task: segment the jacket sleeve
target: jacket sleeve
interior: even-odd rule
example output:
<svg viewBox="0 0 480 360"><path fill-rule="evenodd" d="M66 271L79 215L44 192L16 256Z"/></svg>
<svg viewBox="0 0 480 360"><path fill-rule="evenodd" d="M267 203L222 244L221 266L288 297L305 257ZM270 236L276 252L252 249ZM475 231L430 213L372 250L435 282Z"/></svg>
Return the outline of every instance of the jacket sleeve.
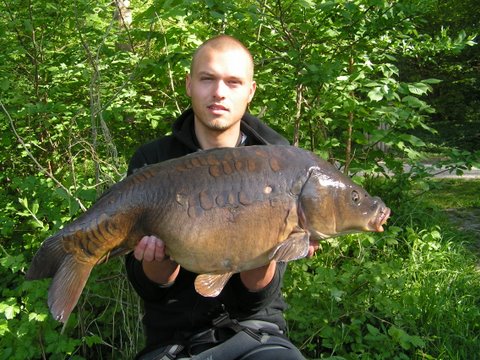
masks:
<svg viewBox="0 0 480 360"><path fill-rule="evenodd" d="M142 265L140 261L136 260L132 252L126 256L125 262L127 274L129 280L136 292L143 298L151 299L162 295L158 293L163 289L154 286L156 285L148 279L143 270Z"/></svg>
<svg viewBox="0 0 480 360"><path fill-rule="evenodd" d="M246 288L240 278L239 274L235 274L230 280L230 295L234 298L226 302L233 305L235 309L228 309L231 311L241 317L247 317L258 312L263 310L271 305L275 301L281 298L281 288L286 267L286 263L282 262L278 262L276 268L275 274L271 282L262 290L253 292Z"/></svg>
<svg viewBox="0 0 480 360"><path fill-rule="evenodd" d="M149 279L145 274L143 270L142 264L140 261L136 260L132 252L126 256L125 262L127 275L130 282L135 290L142 299L146 301L161 301L168 295L176 284L178 279L182 282L183 275L175 281L175 284L164 286L157 284Z"/></svg>
<svg viewBox="0 0 480 360"><path fill-rule="evenodd" d="M131 175L135 170L140 168L146 165L147 163L145 158L139 148L137 150L131 158L128 166L127 175Z"/></svg>

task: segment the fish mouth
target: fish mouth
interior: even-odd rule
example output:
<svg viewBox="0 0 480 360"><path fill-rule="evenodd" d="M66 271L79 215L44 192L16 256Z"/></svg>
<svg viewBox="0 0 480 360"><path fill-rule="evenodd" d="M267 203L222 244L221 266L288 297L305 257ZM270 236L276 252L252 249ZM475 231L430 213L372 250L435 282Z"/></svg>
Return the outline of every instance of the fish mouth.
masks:
<svg viewBox="0 0 480 360"><path fill-rule="evenodd" d="M368 223L368 226L371 231L378 232L383 232L384 230L383 226L387 221L391 213L391 212L390 208L386 207L381 207L374 218Z"/></svg>

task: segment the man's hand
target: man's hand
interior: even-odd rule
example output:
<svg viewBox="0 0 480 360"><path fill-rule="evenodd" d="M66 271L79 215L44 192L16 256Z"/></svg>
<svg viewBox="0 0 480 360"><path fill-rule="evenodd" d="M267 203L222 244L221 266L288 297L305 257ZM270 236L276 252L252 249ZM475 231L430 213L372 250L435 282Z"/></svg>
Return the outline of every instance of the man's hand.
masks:
<svg viewBox="0 0 480 360"><path fill-rule="evenodd" d="M250 291L259 291L268 285L271 281L275 273L276 265L276 261L271 261L270 263L264 266L254 269L245 271L240 273L240 276L243 283ZM308 252L307 257L312 257L319 248L319 241L310 240Z"/></svg>
<svg viewBox="0 0 480 360"><path fill-rule="evenodd" d="M312 257L319 248L320 247L319 242L319 241L314 240L310 240L308 252L307 257L308 258Z"/></svg>
<svg viewBox="0 0 480 360"><path fill-rule="evenodd" d="M163 241L154 236L144 236L137 245L134 250L134 257L139 261L144 261L148 262L155 261L161 261L165 259L165 245Z"/></svg>
<svg viewBox="0 0 480 360"><path fill-rule="evenodd" d="M142 262L143 269L146 276L152 281L161 285L170 284L174 282L180 270L180 266L169 258L165 253L165 243L160 239L154 236L144 236L135 247L134 252L134 256L137 260Z"/></svg>

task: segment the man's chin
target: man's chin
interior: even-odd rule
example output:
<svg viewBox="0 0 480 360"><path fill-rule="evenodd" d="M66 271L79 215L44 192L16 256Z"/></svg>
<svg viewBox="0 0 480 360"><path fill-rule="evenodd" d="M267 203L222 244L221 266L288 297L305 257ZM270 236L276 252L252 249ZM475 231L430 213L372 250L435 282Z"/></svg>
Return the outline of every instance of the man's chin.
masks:
<svg viewBox="0 0 480 360"><path fill-rule="evenodd" d="M229 129L233 124L233 123L226 115L222 116L218 115L218 116L211 115L206 119L205 120L207 121L201 122L210 130L215 131L222 132Z"/></svg>

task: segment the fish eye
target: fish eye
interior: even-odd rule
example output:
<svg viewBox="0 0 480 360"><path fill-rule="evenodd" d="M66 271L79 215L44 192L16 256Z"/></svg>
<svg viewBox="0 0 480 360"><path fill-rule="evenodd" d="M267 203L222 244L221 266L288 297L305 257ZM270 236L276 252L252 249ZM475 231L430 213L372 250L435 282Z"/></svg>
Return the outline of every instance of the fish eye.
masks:
<svg viewBox="0 0 480 360"><path fill-rule="evenodd" d="M351 198L354 203L358 203L360 200L360 194L355 190L353 190L351 196Z"/></svg>

